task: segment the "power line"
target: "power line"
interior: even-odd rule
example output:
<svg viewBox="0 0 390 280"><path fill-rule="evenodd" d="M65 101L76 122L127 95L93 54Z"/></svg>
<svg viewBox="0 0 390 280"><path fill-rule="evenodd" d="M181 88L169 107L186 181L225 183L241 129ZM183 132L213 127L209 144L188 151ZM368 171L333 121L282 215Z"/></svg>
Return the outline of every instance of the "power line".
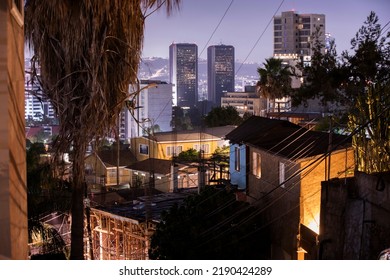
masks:
<svg viewBox="0 0 390 280"><path fill-rule="evenodd" d="M349 138L358 133L376 119L368 121L364 124L356 128L349 136L320 157L315 160L311 163L298 171L283 182L271 190L255 202L253 205L255 205L268 196L277 189L288 181L301 174L305 170L311 167L310 169L306 171L302 178L306 177L309 174L322 162L324 158L325 158L331 153L339 146L346 142ZM242 224L247 222L266 210L278 201L293 189L297 185L294 183L287 189L283 189L285 192L272 201L268 203L265 207L262 208L257 212L250 215L244 220L239 223ZM213 229L217 229L229 222L234 218L233 216L238 216L240 211L239 211L234 215L233 215L224 221L221 222L214 226L213 225ZM228 229L223 232L219 233L218 235L214 236L206 241L206 243L216 238L225 232L226 232L232 229ZM386 107L376 118L379 118L385 111L389 110L390 107ZM268 223L269 224L273 223L273 222L278 219L274 219L274 220ZM288 212L293 210L291 208Z"/></svg>
<svg viewBox="0 0 390 280"><path fill-rule="evenodd" d="M205 49L208 45L208 44L219 27L226 15L228 11L232 5L234 1L235 0L231 0L231 1L224 13L219 22L212 33L202 50L199 55L199 57L200 57Z"/></svg>
<svg viewBox="0 0 390 280"><path fill-rule="evenodd" d="M277 13L284 2L284 0L282 0L272 17L270 19L268 23L265 28L256 41L254 45L250 51L249 53L241 64L237 71L236 72L235 74L236 76L246 61L253 51L257 45L258 43L261 39L266 31L273 20L273 19Z"/></svg>

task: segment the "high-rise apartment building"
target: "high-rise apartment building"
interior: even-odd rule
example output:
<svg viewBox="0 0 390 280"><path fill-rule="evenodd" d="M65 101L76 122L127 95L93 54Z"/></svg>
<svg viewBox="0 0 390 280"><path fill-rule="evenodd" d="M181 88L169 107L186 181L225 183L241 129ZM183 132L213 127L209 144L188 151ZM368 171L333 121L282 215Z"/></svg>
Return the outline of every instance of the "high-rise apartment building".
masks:
<svg viewBox="0 0 390 280"><path fill-rule="evenodd" d="M56 118L55 112L53 107L50 101L45 99L43 96L42 90L38 82L32 78L31 71L31 65L30 58L26 58L25 63L25 119L31 119L37 121L41 120L44 118L48 118L52 119ZM37 69L39 76L39 69Z"/></svg>
<svg viewBox="0 0 390 280"><path fill-rule="evenodd" d="M207 61L208 83L208 100L212 102L215 106L221 106L221 97L227 92L234 92L235 87L235 69L234 64L235 58L234 47L230 45L214 45L208 47Z"/></svg>
<svg viewBox="0 0 390 280"><path fill-rule="evenodd" d="M282 12L280 16L274 16L274 56L289 56L303 58L312 54L312 46L313 34L319 29L319 40L325 45L325 14L299 14L293 11L288 11L286 12Z"/></svg>
<svg viewBox="0 0 390 280"><path fill-rule="evenodd" d="M196 44L184 43L172 43L169 48L169 63L170 83L173 84L173 105L185 108L189 108L194 106L198 100L198 49Z"/></svg>

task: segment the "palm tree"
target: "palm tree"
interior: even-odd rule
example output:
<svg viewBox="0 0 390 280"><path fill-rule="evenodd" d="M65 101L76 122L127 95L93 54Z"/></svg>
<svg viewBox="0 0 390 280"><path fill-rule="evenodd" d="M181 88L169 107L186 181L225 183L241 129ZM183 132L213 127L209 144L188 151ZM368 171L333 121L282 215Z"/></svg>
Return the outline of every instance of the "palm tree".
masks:
<svg viewBox="0 0 390 280"><path fill-rule="evenodd" d="M40 76L36 75L42 86L45 95L51 102L59 119L60 127L59 137L55 143L58 154L73 148L72 189L72 203L71 212L72 218L70 259L83 259L84 210L83 205L84 187L84 159L88 143L94 139L101 139L115 127L120 111L129 97L128 85L137 83L137 75L143 41L144 25L147 12L165 5L168 13L180 4L180 0L133 0L129 1L107 0L103 1L79 0L27 0L25 8L25 34L30 47L34 53L32 60L34 73L40 65Z"/></svg>
<svg viewBox="0 0 390 280"><path fill-rule="evenodd" d="M260 78L257 84L259 89L260 96L266 98L271 102L275 102L275 98L276 99L282 98L290 94L291 88L291 80L292 72L290 66L283 64L283 61L279 59L272 57L268 59L267 58L265 63L263 63L264 67L262 68L259 67L257 70Z"/></svg>

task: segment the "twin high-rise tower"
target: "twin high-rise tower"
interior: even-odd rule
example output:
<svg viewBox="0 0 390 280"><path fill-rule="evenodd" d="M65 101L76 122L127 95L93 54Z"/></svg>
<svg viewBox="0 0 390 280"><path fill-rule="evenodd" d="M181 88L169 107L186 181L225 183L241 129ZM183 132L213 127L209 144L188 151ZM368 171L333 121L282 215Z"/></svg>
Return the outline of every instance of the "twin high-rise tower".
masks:
<svg viewBox="0 0 390 280"><path fill-rule="evenodd" d="M321 14L299 14L293 11L288 11L274 17L274 56L285 60L292 59L310 60L312 54L313 40L313 35L318 31L318 40L325 45L326 41L325 32L325 15ZM179 44L173 43L169 48L170 83L173 83L174 93L174 105L182 107L193 107L198 100L198 49L196 44L180 43ZM214 45L207 48L207 68L208 100L215 106L221 106L221 98L227 92L234 92L235 86L235 51L233 46L229 45Z"/></svg>
<svg viewBox="0 0 390 280"><path fill-rule="evenodd" d="M194 106L198 100L198 50L196 44L182 43L172 43L169 48L169 61L170 81L173 85L174 105L184 108ZM207 79L208 83L208 100L215 106L221 106L221 98L225 92L234 91L234 47L225 45L208 46L207 64L208 68L208 75Z"/></svg>
<svg viewBox="0 0 390 280"><path fill-rule="evenodd" d="M227 92L233 92L235 85L235 72L234 62L235 60L234 47L230 45L216 45L208 47L207 59L208 87L208 100L212 102L216 106L221 106L221 97Z"/></svg>
<svg viewBox="0 0 390 280"><path fill-rule="evenodd" d="M182 43L178 44L171 44L169 48L169 71L170 83L173 84L173 104L182 108L193 107L198 100L198 49L196 44Z"/></svg>

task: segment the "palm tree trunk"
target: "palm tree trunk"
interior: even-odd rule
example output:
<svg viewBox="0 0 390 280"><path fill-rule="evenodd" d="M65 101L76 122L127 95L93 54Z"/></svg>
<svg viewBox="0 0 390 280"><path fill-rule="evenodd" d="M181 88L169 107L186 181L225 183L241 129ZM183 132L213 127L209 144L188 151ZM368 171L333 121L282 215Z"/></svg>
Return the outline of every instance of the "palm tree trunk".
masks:
<svg viewBox="0 0 390 280"><path fill-rule="evenodd" d="M83 202L84 194L84 189L85 185L84 180L84 165L86 148L81 137L76 141L80 143L75 143L74 148L73 170L72 177L73 181L71 215L71 250L70 259L75 260L84 260L84 206Z"/></svg>

